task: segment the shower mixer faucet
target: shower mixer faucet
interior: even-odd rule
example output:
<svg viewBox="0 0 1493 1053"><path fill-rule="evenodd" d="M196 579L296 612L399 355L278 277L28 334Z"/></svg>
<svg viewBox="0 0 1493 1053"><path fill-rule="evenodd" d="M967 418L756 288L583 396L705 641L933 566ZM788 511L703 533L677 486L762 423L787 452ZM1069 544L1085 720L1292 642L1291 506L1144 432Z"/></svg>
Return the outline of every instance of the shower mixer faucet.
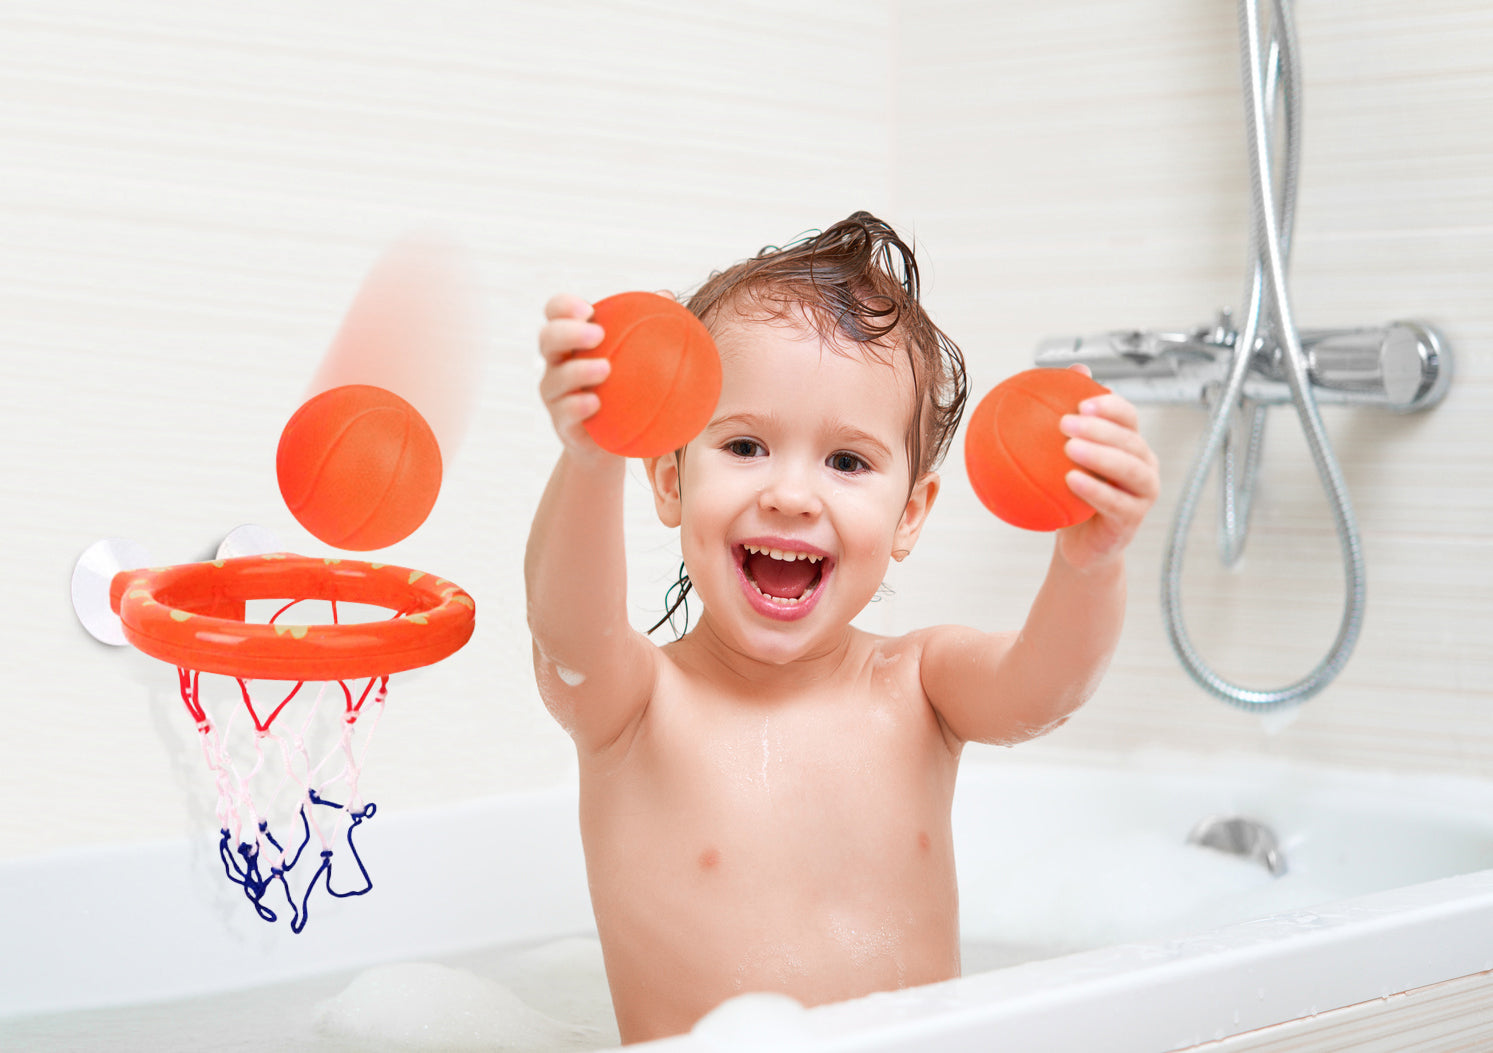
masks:
<svg viewBox="0 0 1493 1053"><path fill-rule="evenodd" d="M1381 406L1400 413L1431 408L1444 397L1453 377L1449 350L1441 336L1428 325L1402 320L1380 328L1305 330L1296 325L1287 276L1300 170L1301 84L1299 53L1289 0L1238 0L1246 143L1250 189L1250 258L1240 323L1225 310L1210 324L1185 332L1125 330L1042 341L1036 360L1042 366L1088 365L1095 379L1137 403L1189 404L1206 408L1210 417L1197 457L1182 489L1162 557L1161 614L1166 633L1184 669L1202 689L1229 704L1259 712L1297 705L1326 688L1346 665L1360 633L1365 605L1363 552L1347 489L1319 411L1318 403ZM1233 682L1213 668L1194 646L1182 615L1182 569L1187 538L1210 472L1219 471L1220 520L1217 547L1224 565L1236 564L1245 545L1269 406L1289 406L1294 412L1328 504L1343 561L1344 603L1338 630L1321 660L1304 676L1275 688Z"/></svg>
<svg viewBox="0 0 1493 1053"><path fill-rule="evenodd" d="M1082 336L1052 337L1039 342L1035 362L1044 367L1088 366L1095 379L1136 403L1212 406L1225 384L1239 335L1228 310L1222 310L1213 324L1188 331L1117 330ZM1428 408L1442 400L1451 383L1452 367L1446 343L1434 328L1418 322L1397 322L1378 328L1299 330L1299 341L1307 359L1307 374L1318 402L1325 404L1373 405L1401 414ZM1255 340L1243 398L1260 406L1291 404L1292 393L1284 371L1282 347L1266 335Z"/></svg>
<svg viewBox="0 0 1493 1053"><path fill-rule="evenodd" d="M1163 569L1163 618L1169 638L1189 675L1212 694L1240 707L1268 709L1298 703L1326 686L1349 653L1362 608L1361 558L1345 492L1334 465L1324 469L1333 500L1342 509L1338 526L1345 540L1350 596L1338 642L1319 672L1279 690L1254 690L1220 678L1196 652L1181 622L1180 571L1186 534L1211 460L1220 472L1217 554L1225 566L1235 566L1244 551L1269 406L1301 406L1303 395L1313 404L1381 407L1399 415L1431 408L1444 398L1452 382L1453 360L1449 345L1436 329L1421 322L1401 321L1377 328L1295 330L1296 353L1303 365L1297 384L1308 392L1292 389L1290 349L1255 318L1252 336L1242 337L1229 309L1222 309L1212 324L1186 331L1114 330L1087 335L1046 338L1037 345L1036 365L1055 368L1084 364L1098 381L1137 404L1193 405L1210 412L1213 430L1182 497L1167 545ZM1236 353L1242 338L1252 345L1246 362L1239 362ZM1313 452L1320 470L1332 458Z"/></svg>

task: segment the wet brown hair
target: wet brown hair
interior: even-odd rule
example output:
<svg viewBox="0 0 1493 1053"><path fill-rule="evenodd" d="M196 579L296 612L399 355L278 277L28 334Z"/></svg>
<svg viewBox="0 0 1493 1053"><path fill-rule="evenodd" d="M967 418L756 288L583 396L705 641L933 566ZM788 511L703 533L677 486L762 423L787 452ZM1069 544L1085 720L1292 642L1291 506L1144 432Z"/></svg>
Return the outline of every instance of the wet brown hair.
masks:
<svg viewBox="0 0 1493 1053"><path fill-rule="evenodd" d="M912 483L942 462L961 418L969 394L964 362L960 348L932 322L921 305L918 268L913 250L888 224L867 212L859 211L820 232L812 232L783 247L768 246L753 257L714 274L686 300L686 306L708 326L725 310L789 321L807 320L833 349L848 340L876 361L891 365L897 353L905 353L913 371L915 410L906 443Z"/></svg>

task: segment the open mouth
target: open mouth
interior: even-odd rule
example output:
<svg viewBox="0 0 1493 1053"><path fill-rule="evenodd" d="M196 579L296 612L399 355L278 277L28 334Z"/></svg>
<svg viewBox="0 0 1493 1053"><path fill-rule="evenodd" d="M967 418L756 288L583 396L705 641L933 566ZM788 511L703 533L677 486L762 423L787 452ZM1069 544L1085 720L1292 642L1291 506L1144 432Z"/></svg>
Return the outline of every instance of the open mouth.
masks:
<svg viewBox="0 0 1493 1053"><path fill-rule="evenodd" d="M765 613L785 615L806 611L818 591L829 563L825 556L816 552L754 544L743 544L737 550L742 575L749 587L748 594Z"/></svg>

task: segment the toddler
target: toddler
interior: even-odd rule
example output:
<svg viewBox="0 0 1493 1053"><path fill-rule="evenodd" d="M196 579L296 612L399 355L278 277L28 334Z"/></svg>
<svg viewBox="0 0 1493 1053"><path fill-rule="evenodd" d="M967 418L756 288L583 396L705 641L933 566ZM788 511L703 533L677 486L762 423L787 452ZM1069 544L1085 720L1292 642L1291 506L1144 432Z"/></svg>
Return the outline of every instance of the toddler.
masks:
<svg viewBox="0 0 1493 1053"><path fill-rule="evenodd" d="M1091 398L1060 423L1077 470L1067 482L1098 514L1057 534L1049 572L1020 631L995 633L947 624L883 638L850 625L879 588L889 561L908 557L941 489L936 469L958 424L967 393L961 353L921 309L914 252L882 221L863 213L714 275L687 303L716 339L724 374L720 401L705 431L681 450L644 462L660 520L678 531L689 584L704 608L695 627L661 647L627 623L623 528L624 459L599 449L581 423L597 410L607 360L572 356L603 338L584 301L561 295L549 302L539 344L547 366L539 389L564 447L533 521L525 562L536 679L545 705L576 743L580 768L580 821L593 906L621 1036L628 1043L683 1032L717 1004L742 992L782 991L808 1006L957 976L961 967L950 802L964 742L1014 744L1056 727L1093 692L1118 638L1124 606L1123 552L1158 492L1156 460L1137 430L1135 408L1114 393Z"/></svg>

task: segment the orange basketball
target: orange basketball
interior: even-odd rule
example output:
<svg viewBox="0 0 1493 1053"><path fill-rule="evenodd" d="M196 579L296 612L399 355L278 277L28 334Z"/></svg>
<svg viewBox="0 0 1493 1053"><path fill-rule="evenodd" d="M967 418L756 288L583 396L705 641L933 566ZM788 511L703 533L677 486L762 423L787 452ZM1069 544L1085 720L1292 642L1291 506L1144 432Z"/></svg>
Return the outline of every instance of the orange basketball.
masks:
<svg viewBox="0 0 1493 1053"><path fill-rule="evenodd" d="M1077 412L1078 403L1108 390L1084 374L1068 369L1033 369L1014 375L990 390L971 415L965 441L966 470L975 493L989 510L1013 526L1040 531L1056 530L1086 520L1095 510L1072 493L1065 480L1066 474L1077 467L1063 451L1067 438L1059 429L1059 419L1065 414Z"/></svg>
<svg viewBox="0 0 1493 1053"><path fill-rule="evenodd" d="M671 299L653 293L631 292L608 297L595 304L593 320L603 328L606 337L598 347L578 354L589 357L607 357L612 363L612 373L595 389L601 400L601 409L584 424L597 443L610 452L629 457L657 457L684 446L705 427L718 402L722 375L718 353L707 329L687 308Z"/></svg>
<svg viewBox="0 0 1493 1053"><path fill-rule="evenodd" d="M347 385L322 392L305 402L284 427L275 461L280 489L290 511L309 532L325 543L343 549L363 551L389 546L405 538L425 520L437 498L443 473L440 449L428 424L407 401L384 389L366 385Z"/></svg>

